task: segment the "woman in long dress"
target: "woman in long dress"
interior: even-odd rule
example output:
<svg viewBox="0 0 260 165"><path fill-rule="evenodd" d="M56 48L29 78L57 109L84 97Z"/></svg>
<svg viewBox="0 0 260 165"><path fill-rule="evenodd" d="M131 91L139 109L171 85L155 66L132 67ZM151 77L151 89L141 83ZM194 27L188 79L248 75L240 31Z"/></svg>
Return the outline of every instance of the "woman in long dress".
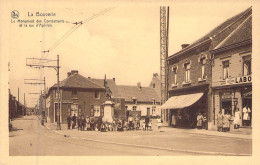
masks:
<svg viewBox="0 0 260 165"><path fill-rule="evenodd" d="M202 129L203 120L205 119L203 117L200 112L197 117L197 127L198 129Z"/></svg>
<svg viewBox="0 0 260 165"><path fill-rule="evenodd" d="M234 128L237 129L239 128L240 124L241 116L240 112L238 108L236 108L234 122Z"/></svg>

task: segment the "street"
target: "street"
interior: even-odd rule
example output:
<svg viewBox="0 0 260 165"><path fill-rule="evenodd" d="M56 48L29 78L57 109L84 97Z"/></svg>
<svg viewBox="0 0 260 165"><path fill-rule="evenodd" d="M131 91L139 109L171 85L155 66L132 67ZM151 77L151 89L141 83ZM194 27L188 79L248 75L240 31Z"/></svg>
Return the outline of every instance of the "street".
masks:
<svg viewBox="0 0 260 165"><path fill-rule="evenodd" d="M12 120L13 129L9 134L9 155L12 156L122 156L146 156L181 155L252 155L252 140L248 139L235 138L203 135L197 134L192 134L185 131L163 131L161 132L157 130L149 131L142 131L108 132L95 132L72 130L60 130L58 131L49 129L41 125L37 117L35 116L26 116Z"/></svg>

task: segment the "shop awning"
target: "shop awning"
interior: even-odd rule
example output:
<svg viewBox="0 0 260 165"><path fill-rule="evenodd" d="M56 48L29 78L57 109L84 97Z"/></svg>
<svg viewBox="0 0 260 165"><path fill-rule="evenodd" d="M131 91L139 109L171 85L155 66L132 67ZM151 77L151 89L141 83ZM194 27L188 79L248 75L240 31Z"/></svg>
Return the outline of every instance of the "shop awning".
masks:
<svg viewBox="0 0 260 165"><path fill-rule="evenodd" d="M179 109L191 106L192 105L200 99L203 95L203 93L194 93L196 94L191 94L176 96L174 96L170 98L162 105L160 109Z"/></svg>

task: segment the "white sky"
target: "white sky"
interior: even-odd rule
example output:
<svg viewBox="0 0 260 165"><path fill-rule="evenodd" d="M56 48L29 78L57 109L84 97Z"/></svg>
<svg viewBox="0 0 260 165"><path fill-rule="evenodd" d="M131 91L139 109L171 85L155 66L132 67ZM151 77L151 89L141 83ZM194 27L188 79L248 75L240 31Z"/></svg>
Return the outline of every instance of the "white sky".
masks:
<svg viewBox="0 0 260 165"><path fill-rule="evenodd" d="M100 4L87 4L83 2L70 4L50 3L47 1L40 4L36 3L30 4L25 7L20 3L6 5L9 10L5 10L7 18L4 18L6 31L2 36L7 40L2 46L4 45L8 53L9 60L11 64L9 75L11 93L17 97L17 88L20 87L20 100L23 100L23 93L26 93L26 101L29 106L34 105L36 96L27 94L30 92L38 92L43 88L29 85L24 85L24 79L46 77L47 85L49 87L56 83L56 72L52 69L34 69L26 66L26 57L33 57L42 58L41 51L46 50L74 25L70 24L56 24L51 28L21 28L10 22L10 14L13 9L20 11L20 19L31 19L27 16L27 12L55 12L57 16L48 19L63 19L66 21L74 22L83 20L100 11L108 7L115 7L114 9L97 18L90 21L79 28L50 53L47 58L56 59L56 55L60 54L60 63L61 67L60 76L60 81L67 77L67 73L71 70L79 70L80 74L86 77L101 78L106 74L109 79L116 77L116 84L133 85L140 81L143 86L148 86L152 77L152 73L160 73L160 38L159 19L160 9L158 4L151 4L147 5L130 3L126 5ZM176 1L170 4L169 49L169 54L173 54L181 49L181 44L186 43L191 43L200 38L222 22L251 6L250 3L241 1L224 1L206 2L198 1L186 2Z"/></svg>

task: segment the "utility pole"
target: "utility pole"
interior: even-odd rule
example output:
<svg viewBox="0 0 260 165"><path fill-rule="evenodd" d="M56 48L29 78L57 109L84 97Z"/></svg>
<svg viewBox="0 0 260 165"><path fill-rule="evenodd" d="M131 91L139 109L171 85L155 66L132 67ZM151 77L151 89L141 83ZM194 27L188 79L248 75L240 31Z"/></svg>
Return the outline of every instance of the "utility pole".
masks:
<svg viewBox="0 0 260 165"><path fill-rule="evenodd" d="M25 96L25 92L24 94L24 106L25 110L24 115L26 115L26 105Z"/></svg>
<svg viewBox="0 0 260 165"><path fill-rule="evenodd" d="M60 123L61 125L60 120L61 119L60 116L61 115L60 108L61 108L60 101L60 97L59 82L59 55L57 55L57 85L58 99L58 115L59 113L58 117L57 126L57 130L61 130L61 126Z"/></svg>
<svg viewBox="0 0 260 165"><path fill-rule="evenodd" d="M59 55L57 55L57 60L44 59L38 58L26 58L26 65L31 67L38 68L52 68L56 70L57 74L56 73L57 77L57 86L58 100L58 104L57 108L58 114L57 126L57 130L60 130L61 128L60 116L61 116L60 94L59 75L59 67L60 69L59 60ZM55 61L58 63L55 65L48 65L46 63L54 62ZM46 64L46 65L43 65L43 63ZM46 95L45 96L46 98Z"/></svg>
<svg viewBox="0 0 260 165"><path fill-rule="evenodd" d="M19 87L18 89L18 103L17 108L17 112L20 116L20 108L19 95Z"/></svg>

